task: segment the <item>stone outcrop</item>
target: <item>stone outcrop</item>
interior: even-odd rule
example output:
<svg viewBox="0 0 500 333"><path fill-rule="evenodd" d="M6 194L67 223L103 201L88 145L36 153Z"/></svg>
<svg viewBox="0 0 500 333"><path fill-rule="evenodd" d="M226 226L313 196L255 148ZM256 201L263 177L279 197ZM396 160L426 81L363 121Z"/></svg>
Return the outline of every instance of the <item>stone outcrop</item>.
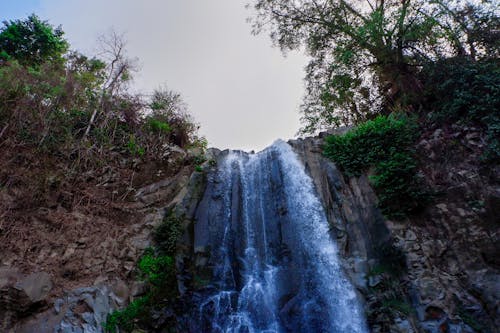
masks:
<svg viewBox="0 0 500 333"><path fill-rule="evenodd" d="M187 166L176 175L138 189L133 201L118 208L130 213L131 223L121 226L114 225L112 221L99 221L108 224L107 231L104 227L98 235L89 234L81 237L77 240L63 245L61 249L53 249L52 258L61 265L59 269L51 267L51 272L40 272L24 275L14 265L20 260L13 255L0 258L0 332L49 333L99 333L103 332L103 325L109 313L128 304L134 298L145 291L140 282L134 281L134 272L138 258L142 255L144 249L152 245L151 235L153 229L162 222L168 210L173 207L180 193L193 193L185 190L190 178L191 168ZM90 216L77 211L65 212L67 219L75 223L74 228L79 228L79 220L83 223L97 223L90 220ZM76 287L61 290L61 279L79 281ZM113 233L118 226L121 233ZM49 210L46 214L55 214Z"/></svg>
<svg viewBox="0 0 500 333"><path fill-rule="evenodd" d="M341 175L333 163L321 155L322 137L291 141L292 145L303 161L315 183L319 195L323 201L332 227L345 256L345 268L351 275L353 281L366 298L370 313L370 304L380 305L376 298L384 295L370 291L383 284L387 274L377 274L377 266L383 258L380 252L381 246L388 242L404 253L407 271L391 288L401 291L401 301L409 303L408 311L398 311L398 305L393 308L393 316L387 322L374 315L375 321L371 322L373 332L422 332L431 333L454 332L495 332L500 325L500 278L498 261L499 239L498 211L500 194L498 170L482 171L478 163L479 155L470 154L470 148L482 144L476 131L465 128L446 133L439 129L424 137L419 145L427 183L438 194L425 212L406 221L386 221L376 209L376 196L370 187L367 175L356 178L346 178ZM448 148L446 139L461 139L468 153L460 151L452 158L439 155Z"/></svg>
<svg viewBox="0 0 500 333"><path fill-rule="evenodd" d="M474 129L455 128L451 131L437 129L423 136L418 146L422 162L422 174L437 195L426 211L406 221L391 221L384 218L377 207L377 198L366 174L356 178L348 178L329 160L322 155L323 136L289 141L303 162L314 183L317 193L323 204L331 227L331 233L338 243L344 269L363 298L372 332L417 333L495 333L500 325L500 277L498 208L500 204L499 169L483 171L477 162L478 156L474 151L483 143ZM70 277L83 272L93 277L88 283L55 294L60 277L51 271L23 274L15 265L21 260L11 253L0 259L0 331L29 333L60 332L102 332L102 324L109 312L125 305L144 292L144 285L132 279L138 256L151 244L151 231L172 211L180 218L184 232L178 243L176 259L177 276L180 299L179 309L186 309L196 297L196 291L210 288L211 269L208 265L211 249L207 244L208 230L196 220L209 175L226 152L210 148L201 173L188 168L175 175L136 190L135 200L119 210L139 218L121 227L122 233L107 235L98 245L88 236L79 236L56 251L41 251L40 258L61 258L61 276ZM57 216L72 216L75 226L102 222L91 221L82 213L81 212L46 211L34 220L34 225L46 224ZM453 156L447 153L448 143L458 141L466 148ZM405 271L397 275L386 271L388 257L391 265L404 263ZM186 327L191 319L180 311L177 315L178 325Z"/></svg>

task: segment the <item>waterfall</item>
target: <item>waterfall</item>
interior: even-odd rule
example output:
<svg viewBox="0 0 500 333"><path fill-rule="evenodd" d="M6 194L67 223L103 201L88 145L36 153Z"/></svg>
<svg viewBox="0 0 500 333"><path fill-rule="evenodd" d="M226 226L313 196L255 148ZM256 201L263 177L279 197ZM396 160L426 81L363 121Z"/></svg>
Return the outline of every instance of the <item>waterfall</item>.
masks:
<svg viewBox="0 0 500 333"><path fill-rule="evenodd" d="M210 265L213 275L212 284L202 295L194 319L197 332L336 332L363 333L368 332L362 310L353 287L342 271L336 246L329 232L329 227L323 207L315 192L313 184L304 167L288 144L282 141L278 141L258 154L249 154L232 150L220 161L216 172L210 175L207 190L197 213L198 229L203 228L210 247Z"/></svg>

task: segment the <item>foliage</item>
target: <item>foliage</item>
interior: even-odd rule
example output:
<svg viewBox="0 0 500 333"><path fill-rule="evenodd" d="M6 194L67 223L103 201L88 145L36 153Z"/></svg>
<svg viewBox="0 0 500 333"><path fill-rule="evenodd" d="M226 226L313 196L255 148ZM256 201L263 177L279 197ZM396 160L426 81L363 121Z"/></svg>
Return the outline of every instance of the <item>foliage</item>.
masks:
<svg viewBox="0 0 500 333"><path fill-rule="evenodd" d="M324 149L324 154L333 160L350 176L357 176L374 166L374 174L370 178L379 198L379 205L383 213L390 218L399 219L415 211L425 203L426 194L421 188L420 180L417 176L417 166L415 162L413 144L417 134L416 128L413 121L407 117L390 115L391 116L379 116L373 120L364 123L343 135L331 136L327 137Z"/></svg>
<svg viewBox="0 0 500 333"><path fill-rule="evenodd" d="M453 58L427 64L422 72L422 79L425 83L424 106L429 113L428 117L434 120L450 122L463 122L477 125L486 129L488 147L483 155L485 160L494 163L500 162L500 115L498 111L500 107L500 66L498 60L490 59L475 62L465 58Z"/></svg>
<svg viewBox="0 0 500 333"><path fill-rule="evenodd" d="M104 326L105 331L109 333L115 333L117 327L129 333L138 326L146 326L150 325L149 318L153 310L162 307L177 295L175 271L173 258L169 256L155 255L153 249L147 249L138 263L139 276L146 282L149 288L149 292L145 295L132 301L126 308L115 311L109 315Z"/></svg>
<svg viewBox="0 0 500 333"><path fill-rule="evenodd" d="M63 54L68 50L68 43L63 37L64 33L60 27L54 29L50 24L45 21L41 21L34 13L24 20L6 21L3 22L4 26L0 30L0 61L8 61L15 60L24 65L38 65L47 61L61 61Z"/></svg>
<svg viewBox="0 0 500 333"><path fill-rule="evenodd" d="M116 328L119 327L127 332L131 332L135 327L135 323L137 319L146 315L149 301L148 297L140 297L133 301L124 309L115 311L109 315L106 322L104 326L105 331L109 333L114 333L117 331Z"/></svg>
<svg viewBox="0 0 500 333"><path fill-rule="evenodd" d="M154 91L150 101L149 106L152 111L150 118L169 124L170 130L168 131L170 141L177 145L182 147L198 140L195 134L198 127L194 122L191 117L186 111L187 107L179 93L163 88L161 88Z"/></svg>
<svg viewBox="0 0 500 333"><path fill-rule="evenodd" d="M311 58L306 70L306 92L302 109L303 133L311 133L320 129L342 124L356 124L371 118L374 113L411 109L410 104L417 100L423 86L415 74L424 61L444 58L453 55L468 56L475 59L493 55L498 44L499 21L494 1L483 1L478 5L468 2L458 2L450 0L427 1L421 0L358 1L350 0L301 0L297 1L255 0L253 6L256 12L254 27L256 34L268 28L273 42L285 51L305 47Z"/></svg>
<svg viewBox="0 0 500 333"><path fill-rule="evenodd" d="M68 45L64 40L65 47L55 48L50 38L40 38L34 46L47 51L36 51L37 58L28 60L20 56L10 57L8 62L0 62L0 143L31 148L65 161L77 175L103 164L113 165L128 157L140 158L144 161L159 161L165 158L165 152L171 144L186 148L200 141L195 132L198 128L189 115L180 95L166 89L155 91L151 98L129 93L127 89L134 66L132 61L126 57L124 41L116 33L107 38L101 38L104 60L85 56L76 52L69 52L62 57ZM53 33L55 37L62 38L63 32L40 20L35 16L30 16L27 20L11 22L3 31L5 35L18 26L32 27L36 33Z"/></svg>
<svg viewBox="0 0 500 333"><path fill-rule="evenodd" d="M373 186L377 193L379 204L383 213L390 218L401 219L415 212L426 205L428 201L428 193L422 189L421 179L416 176L417 166L414 157L405 152L395 152L390 155L388 160L377 163L375 167L375 174L370 177Z"/></svg>
<svg viewBox="0 0 500 333"><path fill-rule="evenodd" d="M166 216L163 221L153 232L153 238L157 249L148 248L137 264L139 278L145 281L150 291L144 296L133 301L124 309L115 311L107 317L107 321L104 326L107 332L114 333L117 326L128 332L139 326L142 327L148 327L152 311L159 309L165 306L169 306L169 302L177 296L177 286L174 261L173 257L176 251L176 244L181 232L180 219L176 217L175 212L170 212Z"/></svg>
<svg viewBox="0 0 500 333"><path fill-rule="evenodd" d="M160 225L154 230L153 234L153 238L156 246L159 252L164 255L173 255L175 252L178 239L181 235L181 220L177 217L173 211L172 211L165 217Z"/></svg>
<svg viewBox="0 0 500 333"><path fill-rule="evenodd" d="M163 284L172 285L170 282L175 282L175 273L173 257L162 255L155 255L153 250L148 250L139 261L138 266L141 277L150 284L155 291L158 291L164 287ZM176 295L176 290L167 290L166 292L172 295ZM166 294L163 290L162 294ZM174 281L171 281L173 277Z"/></svg>

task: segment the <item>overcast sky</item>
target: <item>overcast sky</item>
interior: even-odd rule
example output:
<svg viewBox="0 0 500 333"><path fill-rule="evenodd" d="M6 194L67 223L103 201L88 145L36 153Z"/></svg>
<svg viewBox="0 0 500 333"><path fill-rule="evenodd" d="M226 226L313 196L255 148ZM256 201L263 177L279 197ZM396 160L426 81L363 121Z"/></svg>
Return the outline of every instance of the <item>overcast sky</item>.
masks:
<svg viewBox="0 0 500 333"><path fill-rule="evenodd" d="M90 55L96 54L97 37L112 28L125 33L129 56L139 58L140 72L136 75L134 86L142 92L149 92L157 87L166 85L170 89L180 92L189 106L190 111L201 126L201 132L213 147L252 150L260 150L278 138L288 139L293 137L299 127L299 116L298 109L303 93L303 69L307 59L299 53L288 53L286 58L278 49L272 47L267 35L253 36L246 20L253 13L244 7L247 0L37 0L0 0L0 16L1 20L23 18L33 12L56 26L61 24L72 47Z"/></svg>

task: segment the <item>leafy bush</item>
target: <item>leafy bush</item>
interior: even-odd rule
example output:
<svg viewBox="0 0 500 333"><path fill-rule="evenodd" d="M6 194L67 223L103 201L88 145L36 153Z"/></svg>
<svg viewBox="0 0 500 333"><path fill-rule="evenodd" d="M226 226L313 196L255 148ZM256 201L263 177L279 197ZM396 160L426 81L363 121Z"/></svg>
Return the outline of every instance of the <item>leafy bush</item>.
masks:
<svg viewBox="0 0 500 333"><path fill-rule="evenodd" d="M324 147L324 154L336 162L343 171L349 176L359 176L362 172L367 171L370 167L374 167L374 174L370 178L379 199L379 206L384 214L390 218L400 219L414 212L424 204L427 195L422 189L417 173L417 166L415 161L413 144L417 136L417 129L414 121L404 116L379 116L373 120L364 123L343 135L330 136L326 138L326 143Z"/></svg>
<svg viewBox="0 0 500 333"><path fill-rule="evenodd" d="M104 326L105 331L109 333L114 333L117 331L116 328L119 327L127 332L131 332L135 327L135 323L139 317L144 317L147 313L149 301L147 296L141 297L133 301L124 309L115 311L109 315L106 322Z"/></svg>
<svg viewBox="0 0 500 333"><path fill-rule="evenodd" d="M158 250L162 255L171 255L175 254L177 241L181 234L181 223L180 219L176 216L174 212L170 212L164 219L160 225L154 230L153 235L153 239Z"/></svg>
<svg viewBox="0 0 500 333"><path fill-rule="evenodd" d="M462 58L452 58L427 64L421 72L422 80L426 88L424 96L424 108L432 120L469 123L480 126L486 129L488 145L484 153L484 160L494 163L500 162L500 112L500 68L498 60L473 61Z"/></svg>
<svg viewBox="0 0 500 333"><path fill-rule="evenodd" d="M62 60L62 55L68 50L68 43L63 38L64 32L59 28L54 28L46 22L40 20L34 13L24 20L9 21L4 21L4 27L0 29L0 60L17 60L21 63L27 65L38 65L46 61L58 61Z"/></svg>
<svg viewBox="0 0 500 333"><path fill-rule="evenodd" d="M139 325L147 327L150 323L150 316L152 311L156 309L160 309L177 295L176 277L175 272L174 261L171 256L155 255L153 249L148 248L138 263L138 269L140 278L146 282L149 289L147 294L131 302L126 308L115 311L108 316L104 328L107 333L115 333L117 326L126 332L130 332Z"/></svg>
<svg viewBox="0 0 500 333"><path fill-rule="evenodd" d="M326 138L326 144L324 148L325 155L333 160L350 176L358 176L369 167L382 160L386 160L393 154L401 149L408 150L410 146L416 138L416 129L412 122L406 117L397 117L392 115L390 116L379 116L358 126L354 129L343 135L330 136Z"/></svg>
<svg viewBox="0 0 500 333"><path fill-rule="evenodd" d="M150 131L158 133L168 133L172 130L169 124L166 122L156 119L152 118L148 118L147 121L147 126L149 127Z"/></svg>
<svg viewBox="0 0 500 333"><path fill-rule="evenodd" d="M148 250L141 259L138 264L140 275L151 287L154 291L155 295L153 298L158 296L159 294L163 295L174 296L176 293L176 287L172 290L170 287L175 284L175 271L173 257L162 255L155 255L152 250Z"/></svg>

